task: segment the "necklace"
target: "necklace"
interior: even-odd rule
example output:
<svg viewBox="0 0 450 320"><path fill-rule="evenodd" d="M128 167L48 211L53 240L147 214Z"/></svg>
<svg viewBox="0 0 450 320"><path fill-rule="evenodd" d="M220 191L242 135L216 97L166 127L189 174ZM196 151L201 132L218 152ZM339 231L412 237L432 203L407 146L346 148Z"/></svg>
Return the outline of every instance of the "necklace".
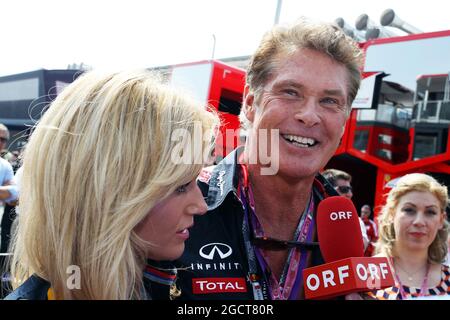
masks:
<svg viewBox="0 0 450 320"><path fill-rule="evenodd" d="M407 279L410 281L413 281L414 277L418 272L423 270L425 268L421 267L419 269L412 273L407 272L404 268L403 269L399 263L394 261L394 264L402 271L407 275Z"/></svg>
<svg viewBox="0 0 450 320"><path fill-rule="evenodd" d="M426 295L426 291L428 287L428 278L430 270L430 265L428 262L426 266L426 271L422 284L419 295L417 296L424 296ZM397 272L393 272L396 279L396 285L398 285L400 295L402 300L408 299L408 296L405 291ZM403 269L401 267L397 262L397 266L404 272L409 275L408 281L412 281L413 276L418 273L419 269L414 273L411 275ZM394 266L394 261L392 257L391 256L390 261L391 266Z"/></svg>

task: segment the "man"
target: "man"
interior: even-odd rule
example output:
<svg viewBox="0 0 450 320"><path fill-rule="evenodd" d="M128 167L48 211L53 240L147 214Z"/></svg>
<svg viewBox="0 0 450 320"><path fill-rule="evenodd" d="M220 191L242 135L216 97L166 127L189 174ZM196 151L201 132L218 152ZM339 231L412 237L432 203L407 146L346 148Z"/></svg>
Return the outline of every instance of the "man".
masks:
<svg viewBox="0 0 450 320"><path fill-rule="evenodd" d="M346 197L351 200L353 196L352 188L351 183L352 178L351 175L344 171L335 169L326 169L322 174L331 184L335 189L339 195ZM359 220L364 246L364 250L367 250L370 242L366 230L366 226L360 216Z"/></svg>
<svg viewBox="0 0 450 320"><path fill-rule="evenodd" d="M232 152L215 167L204 170L199 179L208 207L208 214L196 219L183 255L174 265L179 268L177 283L183 299L304 299L302 269L324 263L316 240L315 217L317 205L325 197L337 194L318 172L332 157L342 136L352 103L360 84L361 53L357 46L337 28L328 24L315 24L302 21L290 27L277 26L264 36L248 67L241 118L248 131L245 147ZM171 277L163 268L155 269L153 265L148 267L147 278L152 280L152 297L159 298L161 290ZM271 155L268 163L266 155Z"/></svg>
<svg viewBox="0 0 450 320"><path fill-rule="evenodd" d="M353 190L351 184L352 179L351 175L344 171L335 169L328 169L321 173L332 185L339 194L339 195L349 198L347 199L352 199L353 195Z"/></svg>
<svg viewBox="0 0 450 320"><path fill-rule="evenodd" d="M371 207L366 204L361 207L361 212L360 216L362 221L363 221L366 228L367 238L368 236L369 242L367 249L366 247L365 255L369 257L373 255L375 248L375 244L378 238L378 231L376 223L371 219L370 220L371 212Z"/></svg>
<svg viewBox="0 0 450 320"><path fill-rule="evenodd" d="M14 218L12 207L17 199L17 190L15 184L13 168L8 161L0 157L0 202L5 203L4 211L2 215L1 228L1 247L0 252L2 253L7 252L9 242L11 225ZM3 155L7 149L7 144L9 140L9 130L5 125L0 123L0 148Z"/></svg>
<svg viewBox="0 0 450 320"><path fill-rule="evenodd" d="M10 134L9 136L9 131L8 129L4 124L0 123L0 153L2 158L8 152L7 149L7 144L9 140Z"/></svg>

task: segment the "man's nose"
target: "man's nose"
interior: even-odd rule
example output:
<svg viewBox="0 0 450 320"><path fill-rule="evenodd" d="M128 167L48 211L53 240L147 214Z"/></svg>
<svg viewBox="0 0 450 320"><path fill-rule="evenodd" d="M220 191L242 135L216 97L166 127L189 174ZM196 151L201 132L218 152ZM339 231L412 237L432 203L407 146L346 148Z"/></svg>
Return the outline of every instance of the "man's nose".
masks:
<svg viewBox="0 0 450 320"><path fill-rule="evenodd" d="M316 105L316 101L315 101L314 97L309 97L305 99L305 100L301 102L295 111L295 116L294 114L295 119L303 123L308 127L312 127L320 122L320 119Z"/></svg>

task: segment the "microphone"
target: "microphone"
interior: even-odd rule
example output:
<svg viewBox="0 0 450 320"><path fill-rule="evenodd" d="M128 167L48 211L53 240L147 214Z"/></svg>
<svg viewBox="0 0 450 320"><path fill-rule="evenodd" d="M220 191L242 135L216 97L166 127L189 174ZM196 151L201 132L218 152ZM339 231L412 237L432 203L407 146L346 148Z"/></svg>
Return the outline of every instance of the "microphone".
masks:
<svg viewBox="0 0 450 320"><path fill-rule="evenodd" d="M364 245L357 212L351 200L345 197L339 196L334 196L325 199L319 203L317 217L317 229L319 241L319 245L323 256L326 262L331 262L350 257L357 257L364 256Z"/></svg>
<svg viewBox="0 0 450 320"><path fill-rule="evenodd" d="M325 199L319 203L317 214L317 230L320 249L326 263L322 265L309 268L303 270L304 287L306 299L324 299L344 295L355 292L359 292L385 288L394 285L394 280L387 257L364 257L364 249L358 214L351 199L340 196L334 196Z"/></svg>

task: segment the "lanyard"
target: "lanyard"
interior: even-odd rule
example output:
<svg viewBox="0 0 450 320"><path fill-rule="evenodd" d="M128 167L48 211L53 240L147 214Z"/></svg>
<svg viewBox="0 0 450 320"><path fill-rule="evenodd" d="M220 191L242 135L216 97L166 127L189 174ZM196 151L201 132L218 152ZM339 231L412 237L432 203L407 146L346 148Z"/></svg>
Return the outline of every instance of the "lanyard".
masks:
<svg viewBox="0 0 450 320"><path fill-rule="evenodd" d="M430 267L430 265L428 262L427 267L425 277L424 277L418 297L425 296L426 291L428 287L428 279ZM395 272L394 272L396 280L399 286L399 292L401 296L402 300L403 300L407 299L407 295L404 289L400 279L397 273ZM394 262L392 256L390 259L391 264L392 268L394 266ZM395 267L391 269L395 270Z"/></svg>
<svg viewBox="0 0 450 320"><path fill-rule="evenodd" d="M284 283L284 289L291 287L291 290L283 290L282 294L280 294L284 300L290 299L291 300L295 299L303 284L303 280L302 271L305 267L309 256L307 250L303 249L297 250L293 247L289 253L288 259L281 277L280 279L280 283ZM314 228L314 222L313 218L314 206L313 196L311 195L309 204L303 214L294 239L301 242L310 241L312 237L312 232ZM297 262L298 260L298 265L291 266L292 259ZM290 296L287 296L288 292Z"/></svg>
<svg viewBox="0 0 450 320"><path fill-rule="evenodd" d="M257 222L257 217L250 205L250 200L253 200L251 190L248 181L248 173L245 165L241 165L242 171L242 183L239 189L241 201L244 211L244 216L242 232L243 232L245 247L247 252L249 268L249 279L251 283L255 300L267 299L269 294L272 299L293 299L297 297L303 283L303 279L301 270L305 269L309 255L306 249L295 250L296 248L290 249L289 255L279 282L276 288L270 288L269 283L270 271L261 251L257 248L253 247L250 240L249 232L255 232L251 227L251 225L255 226ZM295 233L295 239L299 241L305 241L312 239L314 227L314 222L313 218L314 206L313 195L311 194L309 203L302 216ZM261 280L258 274L257 262L263 270L263 277ZM279 284L283 284L283 291L281 291ZM295 265L290 266L293 260ZM275 278L273 283L277 283Z"/></svg>
<svg viewBox="0 0 450 320"><path fill-rule="evenodd" d="M268 288L267 283L266 274L263 274L263 279L258 275L257 260L259 261L262 257L257 257L255 251L254 251L250 241L249 232L253 232L249 227L247 210L245 205L243 205L244 211L244 218L242 228L243 237L248 259L249 273L248 277L252 286L254 298L256 300L268 300Z"/></svg>

